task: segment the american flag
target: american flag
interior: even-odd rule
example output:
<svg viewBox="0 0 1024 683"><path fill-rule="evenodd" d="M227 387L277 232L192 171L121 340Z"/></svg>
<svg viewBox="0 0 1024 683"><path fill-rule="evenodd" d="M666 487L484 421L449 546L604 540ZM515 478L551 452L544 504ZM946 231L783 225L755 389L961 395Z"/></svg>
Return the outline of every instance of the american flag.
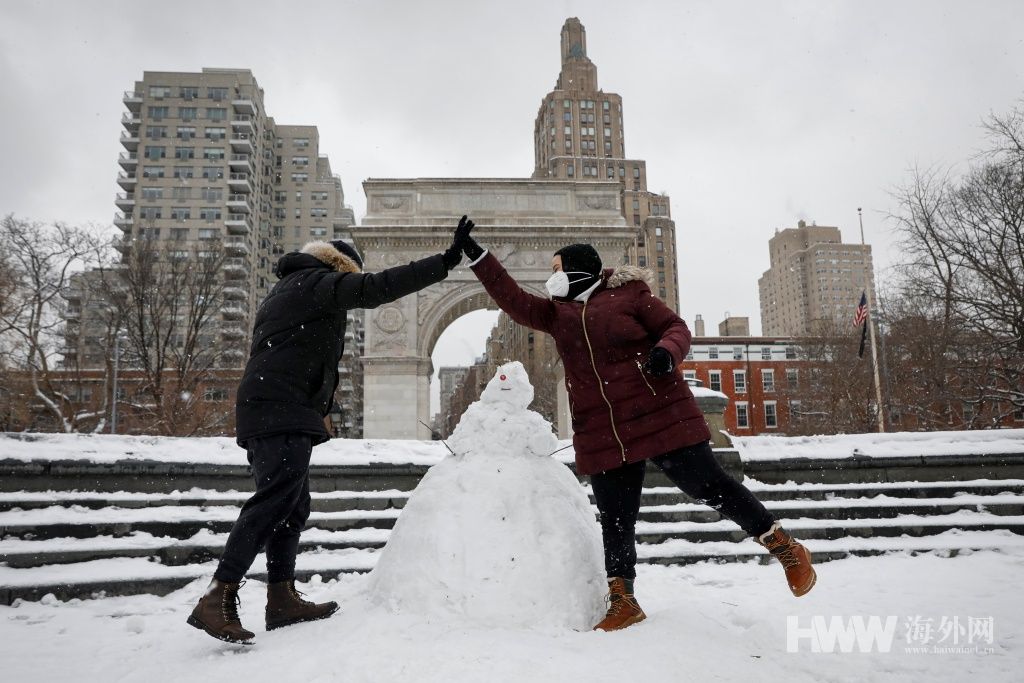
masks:
<svg viewBox="0 0 1024 683"><path fill-rule="evenodd" d="M868 313L867 306L866 292L862 292L862 295L854 317L854 326L860 326L866 321Z"/></svg>

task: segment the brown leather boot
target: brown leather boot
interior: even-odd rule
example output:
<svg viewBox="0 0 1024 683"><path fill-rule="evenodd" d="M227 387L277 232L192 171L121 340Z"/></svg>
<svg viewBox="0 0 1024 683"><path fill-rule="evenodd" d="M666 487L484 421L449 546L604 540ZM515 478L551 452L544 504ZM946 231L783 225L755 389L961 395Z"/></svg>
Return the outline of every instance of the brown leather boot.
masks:
<svg viewBox="0 0 1024 683"><path fill-rule="evenodd" d="M639 622L646 618L633 593L633 580L619 577L609 579L608 609L605 618L595 626L593 630L611 631L620 630Z"/></svg>
<svg viewBox="0 0 1024 683"><path fill-rule="evenodd" d="M285 582L267 583L266 627L267 631L294 624L327 618L336 612L339 607L337 603L332 601L322 604L318 604L302 599L303 594L297 591L294 586L294 579Z"/></svg>
<svg viewBox="0 0 1024 683"><path fill-rule="evenodd" d="M249 645L253 643L254 634L242 627L238 614L238 608L240 604L238 593L241 583L225 583L214 579L188 618L187 623L222 641Z"/></svg>
<svg viewBox="0 0 1024 683"><path fill-rule="evenodd" d="M799 597L809 592L816 582L816 573L812 565L811 553L801 544L792 538L779 524L775 523L768 532L761 535L757 540L764 547L783 564L790 589L794 596Z"/></svg>

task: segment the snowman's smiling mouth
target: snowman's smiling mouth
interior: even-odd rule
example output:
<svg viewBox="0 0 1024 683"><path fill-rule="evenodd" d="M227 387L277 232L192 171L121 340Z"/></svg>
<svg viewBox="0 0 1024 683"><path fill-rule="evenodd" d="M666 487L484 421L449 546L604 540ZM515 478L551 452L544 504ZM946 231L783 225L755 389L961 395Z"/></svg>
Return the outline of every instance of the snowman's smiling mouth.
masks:
<svg viewBox="0 0 1024 683"><path fill-rule="evenodd" d="M511 388L502 388L499 390L504 391L511 391Z"/></svg>

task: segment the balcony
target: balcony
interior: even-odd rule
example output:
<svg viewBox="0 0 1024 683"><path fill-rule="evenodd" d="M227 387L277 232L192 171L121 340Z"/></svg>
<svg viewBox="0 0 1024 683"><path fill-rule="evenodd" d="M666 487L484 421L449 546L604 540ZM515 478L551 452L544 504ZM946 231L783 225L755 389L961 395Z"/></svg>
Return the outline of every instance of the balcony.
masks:
<svg viewBox="0 0 1024 683"><path fill-rule="evenodd" d="M122 152L118 158L118 162L121 167L127 171L135 169L138 163L138 158L136 152Z"/></svg>
<svg viewBox="0 0 1024 683"><path fill-rule="evenodd" d="M245 194L230 194L226 203L229 210L233 213L238 213L247 214L251 212L251 208L248 200L249 196Z"/></svg>
<svg viewBox="0 0 1024 683"><path fill-rule="evenodd" d="M250 252L250 247L248 243L248 239L244 236L227 235L224 240L224 247L226 252L231 255L238 256L248 256Z"/></svg>
<svg viewBox="0 0 1024 683"><path fill-rule="evenodd" d="M247 298L247 293L245 289L235 286L229 286L222 289L225 299L232 300L243 300Z"/></svg>
<svg viewBox="0 0 1024 683"><path fill-rule="evenodd" d="M223 268L226 277L231 279L244 278L248 272L248 265L245 258L227 258L224 263Z"/></svg>
<svg viewBox="0 0 1024 683"><path fill-rule="evenodd" d="M123 231L131 231L132 227L134 223L132 215L126 215L119 213L115 213L113 221L113 224Z"/></svg>
<svg viewBox="0 0 1024 683"><path fill-rule="evenodd" d="M122 172L117 175L117 184L127 191L135 188L137 184L137 180L134 174L130 174Z"/></svg>
<svg viewBox="0 0 1024 683"><path fill-rule="evenodd" d="M247 173L229 173L228 183L229 187L235 192L243 192L247 193L252 191L251 175Z"/></svg>
<svg viewBox="0 0 1024 683"><path fill-rule="evenodd" d="M140 112L143 101L142 94L131 91L125 91L123 95L123 102L130 112Z"/></svg>
<svg viewBox="0 0 1024 683"><path fill-rule="evenodd" d="M226 323L222 329L222 335L227 339L240 339L246 337L246 331L241 323Z"/></svg>
<svg viewBox="0 0 1024 683"><path fill-rule="evenodd" d="M220 312L225 320L240 320L245 317L246 311L242 304L232 302L230 303L226 303L221 307Z"/></svg>
<svg viewBox="0 0 1024 683"><path fill-rule="evenodd" d="M232 154L229 160L229 164L232 169L245 170L251 170L252 166L252 156L248 154Z"/></svg>
<svg viewBox="0 0 1024 683"><path fill-rule="evenodd" d="M227 230L230 235L248 235L250 231L248 217L243 214L229 214L228 218L224 223Z"/></svg>
<svg viewBox="0 0 1024 683"><path fill-rule="evenodd" d="M121 134L120 139L121 144L128 150L131 152L136 152L139 144L139 138L136 132L134 133L126 131Z"/></svg>
<svg viewBox="0 0 1024 683"><path fill-rule="evenodd" d="M121 120L122 123L127 130L132 132L137 133L142 120L140 116L135 115L131 113L124 113Z"/></svg>
<svg viewBox="0 0 1024 683"><path fill-rule="evenodd" d="M246 97L232 100L232 105L236 113L252 115L256 115L256 110L254 102L250 98Z"/></svg>
<svg viewBox="0 0 1024 683"><path fill-rule="evenodd" d="M123 254L127 254L130 249L131 242L130 238L122 238L116 237L111 240L111 245L114 249Z"/></svg>
<svg viewBox="0 0 1024 683"><path fill-rule="evenodd" d="M255 123L252 116L245 114L235 114L232 119L231 124L232 128L242 132L251 134L255 133Z"/></svg>
<svg viewBox="0 0 1024 683"><path fill-rule="evenodd" d="M251 153L253 152L253 148L252 135L245 133L233 133L230 142L232 148L238 152Z"/></svg>
<svg viewBox="0 0 1024 683"><path fill-rule="evenodd" d="M131 193L118 193L115 197L115 204L121 209L125 211L130 211L136 205L135 195Z"/></svg>

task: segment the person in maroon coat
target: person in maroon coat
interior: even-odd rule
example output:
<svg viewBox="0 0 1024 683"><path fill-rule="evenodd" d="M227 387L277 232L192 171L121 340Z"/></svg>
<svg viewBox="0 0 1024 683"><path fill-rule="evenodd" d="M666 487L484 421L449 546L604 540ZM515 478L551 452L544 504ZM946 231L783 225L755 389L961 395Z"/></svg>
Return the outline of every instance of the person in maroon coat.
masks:
<svg viewBox="0 0 1024 683"><path fill-rule="evenodd" d="M630 266L604 270L598 252L588 244L572 244L557 251L552 258L552 275L547 284L550 300L525 292L492 255L468 236L462 244L473 271L499 307L518 323L551 335L563 364L572 422L577 473L590 476L600 517L609 587L609 609L595 630L619 630L646 618L633 593L636 560L635 529L647 460L653 462L684 492L735 522L783 562L791 591L798 597L808 592L817 580L809 552L785 532L748 489L725 473L711 452L709 428L687 382L675 369L689 351L691 335L685 322L650 291L647 270Z"/></svg>

